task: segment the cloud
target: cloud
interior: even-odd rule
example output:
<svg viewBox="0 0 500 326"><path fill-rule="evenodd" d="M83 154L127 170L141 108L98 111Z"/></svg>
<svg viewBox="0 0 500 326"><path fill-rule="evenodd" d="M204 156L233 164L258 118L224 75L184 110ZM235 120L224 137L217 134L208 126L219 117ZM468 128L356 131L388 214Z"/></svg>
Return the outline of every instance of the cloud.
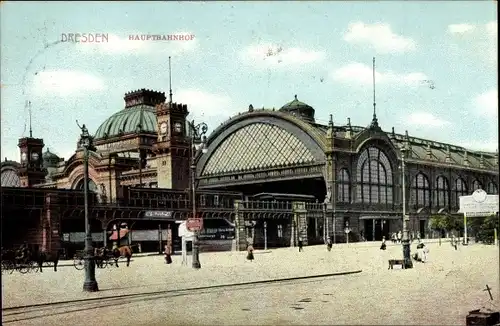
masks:
<svg viewBox="0 0 500 326"><path fill-rule="evenodd" d="M450 124L450 122L439 118L430 113L422 111L418 112L414 112L404 119L405 124L407 124L415 126L438 127L448 125Z"/></svg>
<svg viewBox="0 0 500 326"><path fill-rule="evenodd" d="M36 74L33 82L33 86L35 94L43 96L45 95L66 97L67 96L86 95L84 91L99 91L105 89L104 81L99 77L81 71L65 70L55 70L51 71L42 71Z"/></svg>
<svg viewBox="0 0 500 326"><path fill-rule="evenodd" d="M494 152L499 149L498 148L498 141L492 141L482 142L476 141L478 142L467 142L463 144L461 144L461 146L467 149L473 150L475 151Z"/></svg>
<svg viewBox="0 0 500 326"><path fill-rule="evenodd" d="M161 36L161 40L152 36L159 34L149 33L134 33L124 36L119 36L115 34L108 34L108 42L92 43L78 43L82 52L89 53L99 53L107 55L126 54L131 54L136 55L154 53L167 53L173 56L192 51L197 48L198 44L197 37L193 33L180 31L162 35ZM164 40L170 35L185 36L187 35L194 36L192 40ZM151 36L149 40L145 39L148 35Z"/></svg>
<svg viewBox="0 0 500 326"><path fill-rule="evenodd" d="M488 117L497 118L498 116L498 89L492 89L477 96L473 99L473 104L477 112Z"/></svg>
<svg viewBox="0 0 500 326"><path fill-rule="evenodd" d="M254 66L269 68L267 67L295 67L321 61L325 58L325 53L321 51L309 50L296 47L287 48L278 45L268 44L263 44L251 45L243 49L240 54L240 58L247 64Z"/></svg>
<svg viewBox="0 0 500 326"><path fill-rule="evenodd" d="M478 55L480 56L489 63L496 67L498 63L498 43L497 20L484 24L475 25L466 23L448 25L448 31L457 42L456 46L466 48L474 55Z"/></svg>
<svg viewBox="0 0 500 326"><path fill-rule="evenodd" d="M493 21L486 24L485 28L488 34L493 37L497 37L498 33L498 30L497 21Z"/></svg>
<svg viewBox="0 0 500 326"><path fill-rule="evenodd" d="M448 25L448 32L451 34L463 34L470 33L475 30L476 26L471 24L463 23L461 24L454 24Z"/></svg>
<svg viewBox="0 0 500 326"><path fill-rule="evenodd" d="M372 67L361 63L350 63L333 71L331 74L333 80L344 83L363 85L371 85L373 81L373 72ZM401 84L411 86L426 85L430 83L429 78L423 73L419 72L415 72L404 74L400 74L390 71L384 72L376 71L375 75L377 84Z"/></svg>
<svg viewBox="0 0 500 326"><path fill-rule="evenodd" d="M202 90L194 89L185 89L179 91L174 94L174 100L187 105L191 115L195 117L207 119L220 118L224 121L234 114L232 107L232 100L228 95L222 94L210 93Z"/></svg>
<svg viewBox="0 0 500 326"><path fill-rule="evenodd" d="M347 32L344 35L343 39L349 43L361 45L369 45L378 53L386 54L387 53L402 53L415 50L416 46L416 42L410 38L395 34L391 29L390 25L384 23L366 24L362 22L355 22L349 24Z"/></svg>

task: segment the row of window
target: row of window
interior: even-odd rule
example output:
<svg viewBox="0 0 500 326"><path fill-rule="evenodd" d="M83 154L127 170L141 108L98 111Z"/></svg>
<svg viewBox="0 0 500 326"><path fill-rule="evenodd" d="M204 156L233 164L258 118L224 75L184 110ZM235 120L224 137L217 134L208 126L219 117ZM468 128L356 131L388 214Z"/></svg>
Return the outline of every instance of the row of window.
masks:
<svg viewBox="0 0 500 326"><path fill-rule="evenodd" d="M360 203L379 204L384 204L389 205L393 203L393 195L394 191L393 182L393 172L389 159L379 148L371 147L362 152L358 160L356 170L357 174L356 187L356 202ZM472 183L472 187L470 190L465 181L461 178L456 179L451 190L447 177L439 176L436 181L436 188L432 190L428 179L423 173L419 173L412 181L408 187L410 188L410 205L420 208L423 207L430 207L432 201L436 207L448 207L452 205L449 199L453 199L453 204L458 205L459 200L459 196L469 195L474 191L478 189L483 189L489 194L498 194L498 190L497 186L494 182L490 182L484 187L477 179ZM351 183L350 176L347 169L341 169L337 175L337 202L351 202Z"/></svg>

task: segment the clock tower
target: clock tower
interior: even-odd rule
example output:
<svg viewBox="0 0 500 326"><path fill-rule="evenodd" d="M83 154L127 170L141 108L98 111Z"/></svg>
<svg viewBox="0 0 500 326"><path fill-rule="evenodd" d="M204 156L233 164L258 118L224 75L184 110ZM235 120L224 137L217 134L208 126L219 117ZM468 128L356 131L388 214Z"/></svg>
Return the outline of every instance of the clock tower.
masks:
<svg viewBox="0 0 500 326"><path fill-rule="evenodd" d="M47 172L43 166L42 155L42 150L44 146L43 139L28 137L20 138L17 146L20 148L21 162L21 166L18 171L20 179L21 187L31 187L37 184L44 183Z"/></svg>
<svg viewBox="0 0 500 326"><path fill-rule="evenodd" d="M170 102L156 105L156 111L158 127L158 136L157 141L152 148L156 154L157 176L158 188L163 188L184 190L189 187L189 182L190 164L189 160L190 156L190 144L188 134L186 119L188 114L187 105L178 103L174 103Z"/></svg>

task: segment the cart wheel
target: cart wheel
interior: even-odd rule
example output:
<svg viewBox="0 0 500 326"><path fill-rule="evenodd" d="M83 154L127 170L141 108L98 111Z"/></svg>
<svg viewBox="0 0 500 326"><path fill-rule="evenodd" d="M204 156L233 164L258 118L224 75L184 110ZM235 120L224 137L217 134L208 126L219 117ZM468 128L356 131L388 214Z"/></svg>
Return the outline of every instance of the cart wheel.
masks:
<svg viewBox="0 0 500 326"><path fill-rule="evenodd" d="M102 262L102 269L106 268L108 264L108 262L105 258Z"/></svg>
<svg viewBox="0 0 500 326"><path fill-rule="evenodd" d="M102 259L100 259L99 262L99 264L98 264L96 259L96 267L102 269L106 268L106 262L107 264L106 260Z"/></svg>
<svg viewBox="0 0 500 326"><path fill-rule="evenodd" d="M39 272L40 269L37 263L35 262L31 262L30 265L30 271L34 271L35 273Z"/></svg>
<svg viewBox="0 0 500 326"><path fill-rule="evenodd" d="M15 272L16 267L14 263L12 262L11 261L8 265L8 266L7 270L9 274L13 274L14 270Z"/></svg>
<svg viewBox="0 0 500 326"><path fill-rule="evenodd" d="M74 258L74 267L78 270L83 270L85 266L84 265L84 259L82 258Z"/></svg>
<svg viewBox="0 0 500 326"><path fill-rule="evenodd" d="M21 274L25 274L29 272L30 268L28 264L22 264L18 266L18 269Z"/></svg>

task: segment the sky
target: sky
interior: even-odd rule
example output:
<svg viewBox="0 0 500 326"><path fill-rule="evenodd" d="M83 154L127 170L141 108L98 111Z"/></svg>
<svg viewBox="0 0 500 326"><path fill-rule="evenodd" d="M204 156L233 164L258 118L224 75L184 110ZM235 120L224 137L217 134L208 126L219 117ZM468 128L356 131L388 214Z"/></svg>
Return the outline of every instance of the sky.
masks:
<svg viewBox="0 0 500 326"><path fill-rule="evenodd" d="M31 102L33 136L44 140L47 149L67 159L75 152L80 132L76 122L85 123L93 134L105 119L124 107L124 93L143 88L169 92L168 56L172 56L172 85L174 101L186 104L196 122L206 122L212 130L237 113L247 111L250 104L257 108L280 108L296 96L315 109L317 122L327 124L330 113L336 125L344 125L349 116L353 125L369 126L373 112L372 57L376 57L376 91L377 115L381 128L389 132L393 126L397 133L444 142L479 150L494 151L498 149L497 10L495 1L434 1L341 2L80 2L1 2L1 157L19 161L18 139L29 135L29 116L26 102ZM70 42L66 40L69 33L107 34L108 42ZM129 40L137 35L189 35L189 40Z"/></svg>

